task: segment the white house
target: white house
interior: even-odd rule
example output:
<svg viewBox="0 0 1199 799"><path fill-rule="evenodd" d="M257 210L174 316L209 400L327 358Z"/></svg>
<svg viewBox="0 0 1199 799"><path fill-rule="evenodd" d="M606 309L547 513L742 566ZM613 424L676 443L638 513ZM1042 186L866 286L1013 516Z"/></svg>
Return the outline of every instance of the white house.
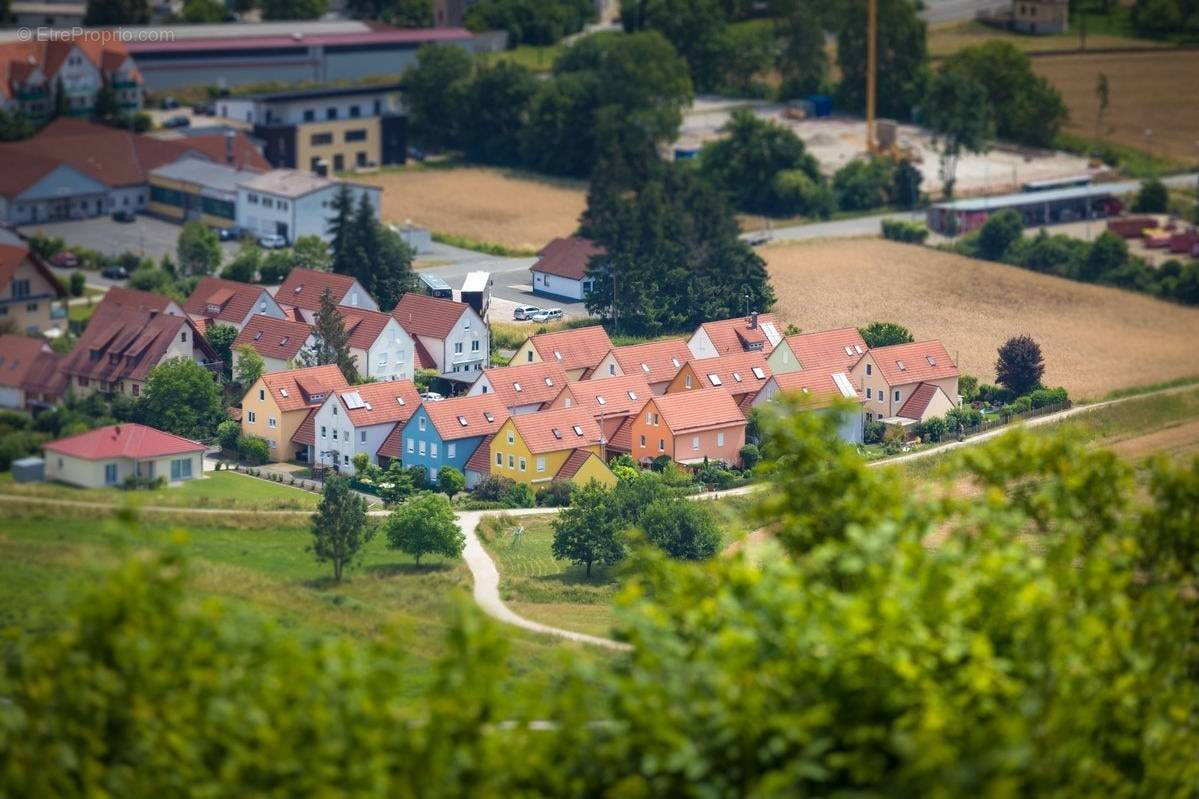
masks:
<svg viewBox="0 0 1199 799"><path fill-rule="evenodd" d="M417 368L434 368L444 379L472 384L488 363L490 347L490 333L487 325L471 306L455 301L410 293L405 293L391 314L414 340L416 352L415 364Z"/></svg>
<svg viewBox="0 0 1199 799"><path fill-rule="evenodd" d="M303 235L316 235L327 241L330 237L327 229L334 198L343 184L350 188L355 206L362 195L366 194L378 218L382 190L378 187L340 181L293 169L274 169L238 184L237 224L257 236L280 235L290 244Z"/></svg>
<svg viewBox="0 0 1199 799"><path fill-rule="evenodd" d="M100 428L45 444L45 478L92 489L120 485L129 477L136 476L148 479L162 478L171 483L200 478L203 474L202 460L206 445L140 424L124 423Z"/></svg>
<svg viewBox="0 0 1199 799"><path fill-rule="evenodd" d="M346 325L351 353L355 358L357 370L361 375L383 381L413 379L415 371L415 343L411 337L392 316L381 312L362 309L342 308L342 312Z"/></svg>
<svg viewBox="0 0 1199 799"><path fill-rule="evenodd" d="M553 239L538 254L538 260L530 268L534 295L569 301L583 301L592 288L593 280L587 274L587 268L592 256L605 254L606 250L587 239L574 236Z"/></svg>
<svg viewBox="0 0 1199 799"><path fill-rule="evenodd" d="M355 454L366 453L374 465L378 463L377 452L397 424L402 426L420 406L420 398L415 386L409 379L371 383L338 390L331 394L313 415L313 430L314 444L310 445L309 462L337 467L341 473L354 474L352 461Z"/></svg>

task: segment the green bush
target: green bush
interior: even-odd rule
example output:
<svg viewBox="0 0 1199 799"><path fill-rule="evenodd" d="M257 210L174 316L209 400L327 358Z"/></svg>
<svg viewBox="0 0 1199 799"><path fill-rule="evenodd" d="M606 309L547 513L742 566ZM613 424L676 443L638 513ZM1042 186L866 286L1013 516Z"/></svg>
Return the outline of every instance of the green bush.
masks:
<svg viewBox="0 0 1199 799"><path fill-rule="evenodd" d="M908 243L923 243L927 238L930 232L925 225L918 223L911 223L899 220L884 219L881 224L883 235L886 239Z"/></svg>
<svg viewBox="0 0 1199 799"><path fill-rule="evenodd" d="M1167 187L1160 179L1152 178L1144 182L1134 198L1131 210L1136 213L1166 213L1168 209L1169 197Z"/></svg>
<svg viewBox="0 0 1199 799"><path fill-rule="evenodd" d="M151 477L140 475L128 475L121 484L122 489L127 491L136 490L156 490L166 486L166 481L163 476Z"/></svg>
<svg viewBox="0 0 1199 799"><path fill-rule="evenodd" d="M918 426L917 433L923 441L934 443L941 441L944 437L948 428L946 421L942 418L936 417L927 420Z"/></svg>
<svg viewBox="0 0 1199 799"><path fill-rule="evenodd" d="M882 157L873 157L868 159L854 159L846 163L835 173L832 184L839 208L847 211L864 210L878 207L886 204L888 192L892 184L892 166L890 160Z"/></svg>
<svg viewBox="0 0 1199 799"><path fill-rule="evenodd" d="M505 493L503 501L508 507L515 508L521 508L536 507L536 502L532 486L526 483L514 481Z"/></svg>
<svg viewBox="0 0 1199 799"><path fill-rule="evenodd" d="M78 270L71 273L69 277L69 292L71 296L76 298L84 296L86 288L86 277L84 273Z"/></svg>
<svg viewBox="0 0 1199 799"><path fill-rule="evenodd" d="M760 459L760 452L758 446L752 443L748 443L740 449L739 454L743 467L748 470L755 468Z"/></svg>
<svg viewBox="0 0 1199 799"><path fill-rule="evenodd" d="M30 431L18 431L7 433L0 437L0 471L6 471L10 469L13 461L29 456L39 454L41 445L51 439L48 434Z"/></svg>
<svg viewBox="0 0 1199 799"><path fill-rule="evenodd" d="M863 444L876 444L881 442L886 431L886 425L879 421L869 421L864 424L863 433Z"/></svg>
<svg viewBox="0 0 1199 799"><path fill-rule="evenodd" d="M1031 408L1037 409L1051 405L1067 402L1068 398L1068 394L1065 388L1060 387L1052 389L1040 388L1033 391L1027 396L1031 404Z"/></svg>
<svg viewBox="0 0 1199 799"><path fill-rule="evenodd" d="M571 496L576 487L573 482L562 480L552 482L547 486L543 486L536 491L535 503L537 507L563 507L569 505Z"/></svg>
<svg viewBox="0 0 1199 799"><path fill-rule="evenodd" d="M1001 405L1010 402L1015 396L1012 391L1004 387L988 384L983 384L978 387L976 395L978 401L992 405Z"/></svg>
<svg viewBox="0 0 1199 799"><path fill-rule="evenodd" d="M239 452L239 445L241 437L241 427L240 423L232 419L228 419L217 425L217 439L223 451L231 453Z"/></svg>
<svg viewBox="0 0 1199 799"><path fill-rule="evenodd" d="M243 461L251 465L263 465L269 460L270 454L269 446L266 440L255 437L243 436L238 443L238 454Z"/></svg>
<svg viewBox="0 0 1199 799"><path fill-rule="evenodd" d="M503 476L489 474L481 479L471 493L475 500L481 502L487 502L502 503L505 497L509 492L515 481Z"/></svg>

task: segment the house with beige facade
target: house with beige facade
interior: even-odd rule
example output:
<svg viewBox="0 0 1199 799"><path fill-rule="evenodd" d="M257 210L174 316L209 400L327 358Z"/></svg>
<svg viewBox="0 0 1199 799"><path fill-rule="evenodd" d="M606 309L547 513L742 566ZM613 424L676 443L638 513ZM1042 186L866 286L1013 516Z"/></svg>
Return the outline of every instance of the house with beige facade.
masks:
<svg viewBox="0 0 1199 799"><path fill-rule="evenodd" d="M319 366L265 374L245 394L242 401L241 427L243 435L261 438L267 442L271 461L280 462L307 458L312 444L313 414L336 390L349 388L349 384L336 365Z"/></svg>
<svg viewBox="0 0 1199 799"><path fill-rule="evenodd" d="M44 444L45 479L88 488L120 487L130 476L151 479L162 478L169 483L177 483L202 477L205 445L140 424L125 423L103 427Z"/></svg>
<svg viewBox="0 0 1199 799"><path fill-rule="evenodd" d="M570 380L589 379L613 347L605 329L598 325L535 335L526 340L517 350L510 362L512 366L536 363L552 363L563 369Z"/></svg>
<svg viewBox="0 0 1199 799"><path fill-rule="evenodd" d="M624 375L637 374L643 377L655 394L663 394L684 365L693 357L684 339L668 339L660 341L617 347L613 348L601 361L591 376L592 380Z"/></svg>
<svg viewBox="0 0 1199 799"><path fill-rule="evenodd" d="M959 370L942 343L936 339L873 349L867 352L852 369L850 375L853 386L864 401L863 408L867 420L906 426L941 416L961 402L958 393Z"/></svg>
<svg viewBox="0 0 1199 799"><path fill-rule="evenodd" d="M28 334L35 334L66 327L65 311L60 318L55 318L53 311L55 303L64 302L68 296L47 265L18 237L0 229L0 323L10 323L15 331Z"/></svg>

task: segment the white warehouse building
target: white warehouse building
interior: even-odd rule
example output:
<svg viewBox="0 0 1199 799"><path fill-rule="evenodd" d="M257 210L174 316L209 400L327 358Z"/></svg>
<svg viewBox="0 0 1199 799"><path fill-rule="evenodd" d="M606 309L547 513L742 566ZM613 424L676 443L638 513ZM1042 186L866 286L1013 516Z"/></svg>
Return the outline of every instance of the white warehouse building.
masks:
<svg viewBox="0 0 1199 799"><path fill-rule="evenodd" d="M301 236L316 235L327 241L329 237L327 230L329 219L333 212L333 201L342 184L349 186L356 207L364 193L368 198L378 219L382 192L378 187L336 180L301 171L288 169L276 169L244 181L238 185L237 225L257 236L280 235L290 244Z"/></svg>

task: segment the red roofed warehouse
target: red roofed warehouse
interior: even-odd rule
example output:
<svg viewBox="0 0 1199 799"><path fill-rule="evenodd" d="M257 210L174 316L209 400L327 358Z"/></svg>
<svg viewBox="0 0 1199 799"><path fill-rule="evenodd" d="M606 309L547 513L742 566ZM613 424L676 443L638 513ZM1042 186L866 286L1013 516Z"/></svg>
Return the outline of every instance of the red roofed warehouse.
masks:
<svg viewBox="0 0 1199 799"><path fill-rule="evenodd" d="M45 475L47 479L88 488L98 488L121 485L127 478L135 476L151 479L162 478L172 483L201 477L205 445L143 425L130 423L108 426L45 444Z"/></svg>
<svg viewBox="0 0 1199 799"><path fill-rule="evenodd" d="M595 256L605 255L606 250L587 239L576 236L554 239L539 252L537 262L530 267L534 295L575 302L584 300L591 290L593 281L586 273L590 260Z"/></svg>

